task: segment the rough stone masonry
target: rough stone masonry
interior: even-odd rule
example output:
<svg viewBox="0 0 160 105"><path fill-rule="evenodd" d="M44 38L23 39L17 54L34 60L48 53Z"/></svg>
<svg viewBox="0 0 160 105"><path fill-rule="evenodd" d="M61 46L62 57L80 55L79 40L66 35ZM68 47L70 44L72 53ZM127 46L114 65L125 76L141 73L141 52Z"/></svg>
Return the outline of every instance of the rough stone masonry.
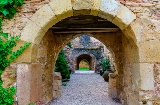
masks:
<svg viewBox="0 0 160 105"><path fill-rule="evenodd" d="M90 32L89 35L95 37L106 45L110 50L115 57L114 58L116 68L117 72L115 72L116 77L115 77L114 81L117 98L119 98L124 105L141 105L145 102L149 105L160 105L160 85L159 81L160 73L160 27L160 1L158 0L87 0L25 0L25 4L20 8L19 7L18 12L13 19L9 20L5 19L3 23L3 30L13 35L21 35L21 41L17 42L17 46L15 49L24 44L24 42L28 42L28 41L32 43L18 59L14 61L13 65L17 72L11 72L8 76L16 73L15 79L12 80L8 83L11 84L16 80L17 84L17 92L18 102L23 104L19 105L26 105L30 103L38 103L45 104L49 102L54 96L53 87L56 83L53 78L54 78L53 71L57 56L61 49L71 40L82 35L80 34L71 33L69 34L57 34L51 31L53 30L50 28L63 19L75 16L84 15L82 16L88 15L97 16L107 20L119 27L119 31L112 33L102 32L104 33L93 32L95 33ZM4 82L8 81L6 77L6 73L4 73L5 77ZM5 86L9 86L6 83ZM59 91L61 91L59 87Z"/></svg>

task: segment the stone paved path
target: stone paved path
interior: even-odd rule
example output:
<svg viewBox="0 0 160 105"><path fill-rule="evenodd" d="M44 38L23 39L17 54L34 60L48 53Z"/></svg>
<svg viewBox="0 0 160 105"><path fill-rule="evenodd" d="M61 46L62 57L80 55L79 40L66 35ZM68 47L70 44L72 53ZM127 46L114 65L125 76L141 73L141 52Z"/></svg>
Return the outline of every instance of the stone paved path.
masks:
<svg viewBox="0 0 160 105"><path fill-rule="evenodd" d="M108 92L107 87L108 89L108 83L106 82L104 82L103 78L99 75L92 72L85 72L87 73L81 72L76 73L71 75L71 79L68 83L67 86L63 86L62 92L62 96L58 99L57 100L53 100L49 105L122 105L122 104L114 102L113 100L108 97Z"/></svg>

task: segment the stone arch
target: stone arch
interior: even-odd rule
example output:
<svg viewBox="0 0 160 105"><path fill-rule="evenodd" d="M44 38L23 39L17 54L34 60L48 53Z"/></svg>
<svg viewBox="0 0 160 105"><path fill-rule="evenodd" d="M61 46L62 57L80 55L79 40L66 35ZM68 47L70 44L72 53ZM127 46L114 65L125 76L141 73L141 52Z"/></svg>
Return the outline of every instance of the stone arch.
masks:
<svg viewBox="0 0 160 105"><path fill-rule="evenodd" d="M132 43L136 45L137 48L137 39L135 27L133 27L136 17L128 8L114 0L94 0L90 1L87 3L83 1L75 0L52 0L52 1L40 8L28 21L26 25L23 29L21 33L21 40L24 41L28 41L32 42L32 45L26 50L25 54L28 55L24 60L21 59L16 61L23 62L36 62L34 59L36 50L44 37L45 33L48 32L49 28L65 18L78 15L89 15L98 16L108 20L118 26L126 36L129 39L131 39ZM137 75L134 77L140 76L139 65L136 61L136 68L131 68L138 71L135 73L134 71L133 75ZM139 78L137 79L133 78L134 82L132 83L138 85L134 87L139 87L139 82L140 82ZM58 54L56 55L55 53L55 58L57 58ZM122 78L123 75L118 76ZM123 62L117 62L120 64ZM24 55L22 54L22 56L26 56ZM117 57L115 54L115 58ZM50 100L49 98L47 101ZM120 68L123 69L123 67ZM128 65L131 66L133 65Z"/></svg>
<svg viewBox="0 0 160 105"><path fill-rule="evenodd" d="M91 33L85 33L81 34L77 34L73 35L75 34L68 36L67 34L65 35L69 37L66 37L64 42L63 42L61 47L58 51L58 54L62 48L63 49L66 45L66 44L72 40L85 34L86 35L87 35L94 38L98 40L106 46L106 47L110 52L115 62L116 57L115 59L115 53L116 53L115 49L111 46L110 47L110 43L109 45L110 41L109 38L106 38L105 41L100 39L101 38L97 37L97 34ZM99 67L96 65L96 61L97 62L96 58L93 59L95 59L94 64L94 65L98 67L93 67L95 68L93 70L98 73L100 68L102 67ZM76 62L76 60L74 58L78 57L80 53L79 53L75 55L77 57L72 58L71 55L69 57L73 59L69 59L71 60L69 61ZM90 53L84 52L81 54L90 54L91 57L96 57L94 55ZM75 67L76 69L75 65L70 68L74 68L70 70L74 72L75 69L76 71ZM114 65L116 68L115 69L118 74L116 67L117 69L116 63L114 63ZM111 33L107 34L108 35ZM73 66L73 63L72 64Z"/></svg>
<svg viewBox="0 0 160 105"><path fill-rule="evenodd" d="M121 4L113 0L94 0L90 1L87 3L82 1L72 0L52 0L52 1L40 8L30 19L24 28L21 33L21 40L26 41L30 41L35 44L39 44L44 35L50 27L54 25L58 22L65 18L73 16L82 15L89 15L98 16L102 18L106 19L118 26L121 30L125 30L136 18L136 14L135 16L128 8ZM131 36L131 38L135 38L135 36ZM83 5L78 5L82 3ZM135 39L132 40L136 41Z"/></svg>
<svg viewBox="0 0 160 105"><path fill-rule="evenodd" d="M86 55L90 56L93 62L90 63L94 63L90 65L93 67L89 67L93 69L91 70L95 70L96 60L95 56L93 54L86 52L82 52L84 53L79 53L74 56L73 61L74 62L77 64L73 67L76 68L73 70L76 70L78 62L77 63L77 59L79 56Z"/></svg>
<svg viewBox="0 0 160 105"><path fill-rule="evenodd" d="M92 58L88 55L84 55L86 54L79 56L78 56L76 60L76 66L77 64L76 68L78 69L76 69L77 71L80 67L80 62L84 61L82 60L86 60L86 62L87 62L89 66L89 70L92 70L92 60L91 62Z"/></svg>

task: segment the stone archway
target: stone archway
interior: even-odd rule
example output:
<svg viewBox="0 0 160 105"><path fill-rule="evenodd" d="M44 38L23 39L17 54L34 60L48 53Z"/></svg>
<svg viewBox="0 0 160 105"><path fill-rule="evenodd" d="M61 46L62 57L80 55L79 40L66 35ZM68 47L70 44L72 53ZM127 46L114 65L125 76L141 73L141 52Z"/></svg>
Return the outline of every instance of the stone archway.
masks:
<svg viewBox="0 0 160 105"><path fill-rule="evenodd" d="M88 55L83 54L83 55L78 56L76 59L76 70L79 70L80 67L79 66L80 62L84 60L86 60L89 66L89 70L95 70L93 69L94 67L93 62L94 64L92 57Z"/></svg>
<svg viewBox="0 0 160 105"><path fill-rule="evenodd" d="M88 60L90 63L90 70L95 70L96 61L96 57L92 54L85 52L81 53L80 53L74 56L73 61L74 62L77 64L74 66L75 70L76 70L78 63L77 58L81 56L86 55L91 58Z"/></svg>
<svg viewBox="0 0 160 105"><path fill-rule="evenodd" d="M46 47L43 44L48 44L53 42L55 40L47 39L50 41L45 41L45 35L52 31L48 29L58 22L68 17L80 15L89 15L98 16L104 18L117 25L122 31L126 35L123 35L122 41L124 41L123 46L124 49L121 54L123 53L126 54L124 63L123 65L121 61L115 54L115 58L118 59L117 63L122 66L116 67L122 70L121 71L118 79L121 81L125 78L126 81L128 77L132 81L128 87L126 86L126 90L132 89L130 90L133 92L125 94L123 97L127 97L125 103L130 102L137 104L139 103L139 97L138 92L139 94L139 89L144 90L153 90L154 86L153 72L148 67L144 72L144 65L147 65L147 63L144 63L146 58L145 57L145 49L140 49L144 44L138 44L139 39L137 29L136 27L139 25L138 20L135 20L136 16L126 7L119 3L113 0L92 0L87 2L83 1L73 0L52 0L52 1L44 5L38 10L28 19L27 17L27 23L21 32L21 42L19 42L19 45L26 41L32 42L31 46L25 51L25 53L20 56L15 62L19 62L18 66L18 70L22 70L21 73L23 74L29 75L30 80L38 79L39 78L36 74L32 74L33 68L37 68L39 74L45 71L40 71L41 69L39 65L41 63L45 64L46 59L43 57L39 58L38 64L36 60L39 55L45 55L46 51L38 48ZM40 98L36 93L36 97L32 101L31 93L36 87L32 87L33 80L32 83L29 83L27 88L21 87L17 88L19 92L23 93L26 89L29 92L24 94L26 95L18 94L25 99L27 95L27 102L36 102L45 97L44 102L50 101L52 97L52 93L46 96L46 94L40 95ZM56 46L59 42L55 42L56 45L52 48L52 52L47 55L47 60L55 63L55 59L56 59L61 48ZM54 77L51 74L50 71L54 65L54 64L49 64L44 67L50 75L44 79L48 80ZM52 92L52 90L50 84L52 82L48 82L43 84L47 85L45 86L50 86L45 92ZM124 71L130 71L130 75L124 76L123 72L128 73ZM144 55L139 57L139 49L142 55L143 53ZM56 39L58 37L50 36L48 37ZM150 85L146 85L146 81L150 82ZM54 60L49 59L51 54ZM124 94L120 93L119 92L119 96ZM114 48L118 51L122 50ZM37 87L40 85L37 82ZM152 64L149 64L151 67L152 68ZM147 76L143 75L147 73ZM134 58L134 53L136 53ZM122 86L118 88L123 88ZM19 91L21 89L24 91ZM68 42L68 38L66 42ZM106 39L101 39L104 40ZM159 60L154 60L157 61ZM16 80L19 81L21 80Z"/></svg>

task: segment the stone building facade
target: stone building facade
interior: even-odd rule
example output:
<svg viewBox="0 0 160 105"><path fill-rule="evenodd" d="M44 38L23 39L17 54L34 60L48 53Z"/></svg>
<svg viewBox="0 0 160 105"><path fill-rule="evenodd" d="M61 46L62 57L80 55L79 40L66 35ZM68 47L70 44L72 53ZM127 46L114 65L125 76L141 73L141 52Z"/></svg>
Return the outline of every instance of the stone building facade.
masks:
<svg viewBox="0 0 160 105"><path fill-rule="evenodd" d="M55 92L53 88L54 84L57 84L53 80L54 77L53 72L54 67L58 54L63 47L71 40L77 37L82 35L84 33L66 33L62 33L58 34L53 32L51 27L58 23L66 18L70 18L76 16L83 15L84 18L87 15L100 17L107 20L115 25L119 28L118 31L114 30L115 31L111 33L105 32L87 32L87 34L96 38L105 44L109 49L114 57L115 65L117 72L115 72L115 77L114 88L116 92L116 97L120 99L124 105L142 105L145 100L148 105L156 105L160 104L160 94L159 90L160 86L159 80L160 62L160 1L158 0L42 0L26 0L24 5L20 8L14 18L9 20L5 19L3 23L3 30L13 35L19 35L21 39L18 43L17 41L18 46L15 49L22 45L26 42L31 42L31 44L20 57L13 62L13 64L17 70L15 79L17 84L17 94L19 105L23 105L31 103L39 103L43 104L48 103L51 99L55 97ZM8 80L5 78L4 83Z"/></svg>
<svg viewBox="0 0 160 105"><path fill-rule="evenodd" d="M83 35L71 41L72 48L68 48L68 46L65 46L64 51L66 52L65 56L66 54L67 61L70 69L73 74L74 72L74 71L79 69L79 64L83 59L84 61L84 59L88 61L89 67L90 70L94 70L97 73L99 73L101 69L102 71L101 63L104 58L104 48L105 46L99 41L92 37L85 35Z"/></svg>

